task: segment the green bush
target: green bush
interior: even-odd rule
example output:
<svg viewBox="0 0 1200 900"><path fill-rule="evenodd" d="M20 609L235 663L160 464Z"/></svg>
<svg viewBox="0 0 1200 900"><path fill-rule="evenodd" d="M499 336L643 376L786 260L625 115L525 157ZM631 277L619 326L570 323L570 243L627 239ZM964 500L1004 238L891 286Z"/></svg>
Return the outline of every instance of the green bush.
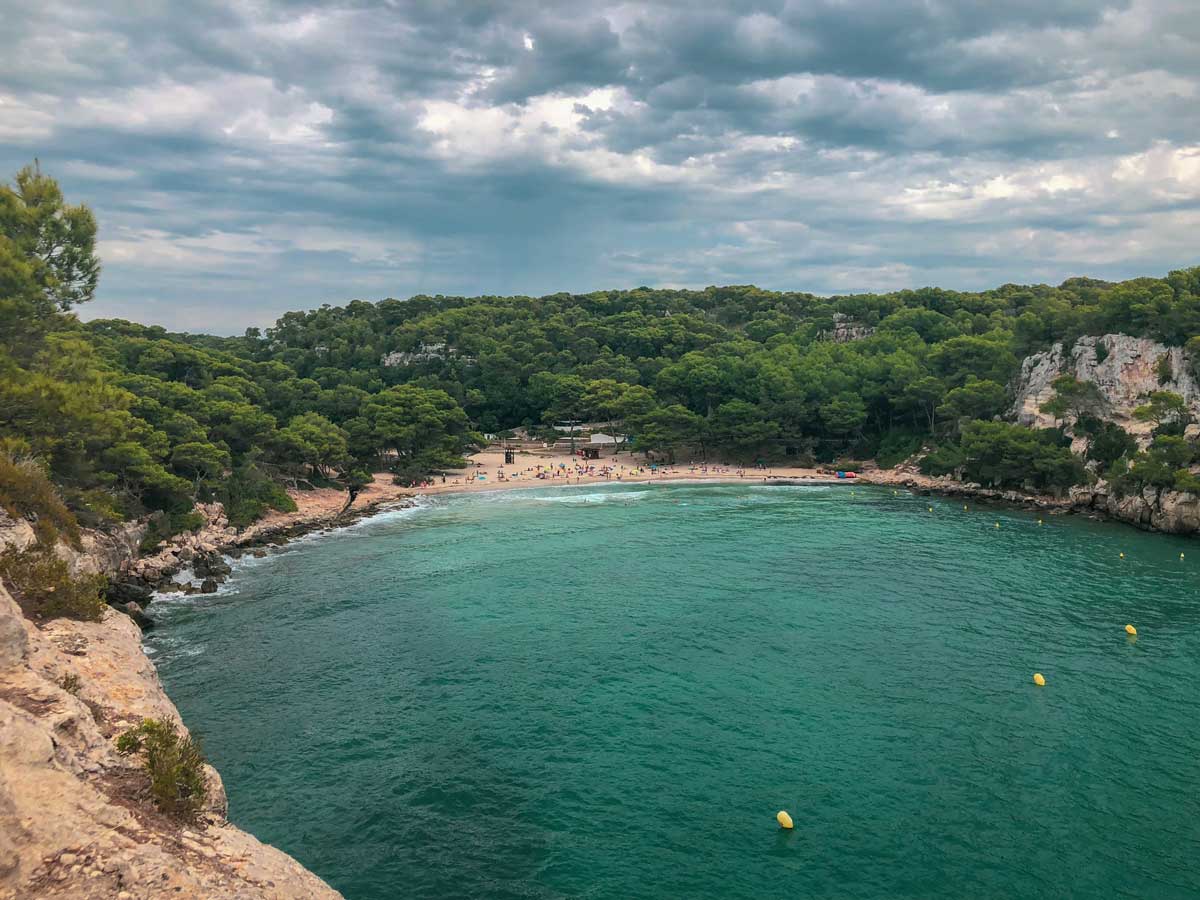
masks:
<svg viewBox="0 0 1200 900"><path fill-rule="evenodd" d="M961 467L966 464L966 458L961 448L953 444L947 444L934 449L921 460L919 469L924 475L937 476L951 474Z"/></svg>
<svg viewBox="0 0 1200 900"><path fill-rule="evenodd" d="M65 691L73 695L77 694L81 686L81 681L77 673L68 673L61 677L58 682L58 686Z"/></svg>
<svg viewBox="0 0 1200 900"><path fill-rule="evenodd" d="M17 461L6 455L0 453L0 505L12 518L23 518L33 523L40 543L52 544L60 535L74 547L79 548L79 528L75 517L63 502L54 486L43 471L31 460Z"/></svg>
<svg viewBox="0 0 1200 900"><path fill-rule="evenodd" d="M892 468L910 457L921 449L923 442L924 435L915 432L897 431L891 431L884 436L875 455L877 464L882 468Z"/></svg>
<svg viewBox="0 0 1200 900"><path fill-rule="evenodd" d="M97 488L81 491L64 488L64 500L73 511L80 525L89 528L102 528L125 521L129 511L117 496L106 490ZM139 510L134 510L135 515Z"/></svg>
<svg viewBox="0 0 1200 900"><path fill-rule="evenodd" d="M170 816L183 820L193 820L203 808L207 797L207 784L203 769L205 758L197 742L191 736L181 737L175 725L170 722L148 718L135 728L122 734L116 742L117 751L124 754L142 753L145 770L150 779L152 795L159 809Z"/></svg>
<svg viewBox="0 0 1200 900"><path fill-rule="evenodd" d="M195 532L204 526L205 522L203 515L193 510L157 514L151 517L139 548L142 553L151 553L161 541L168 540L175 535L185 532Z"/></svg>
<svg viewBox="0 0 1200 900"><path fill-rule="evenodd" d="M38 619L67 618L86 621L101 621L107 606L102 595L108 580L102 575L72 577L65 561L56 555L48 546L38 545L21 551L11 548L0 554L0 575L7 583L18 602L26 614Z"/></svg>
<svg viewBox="0 0 1200 900"><path fill-rule="evenodd" d="M1155 365L1155 369L1159 385L1165 385L1171 382L1174 377L1174 373L1171 358L1169 353L1164 353L1157 361Z"/></svg>
<svg viewBox="0 0 1200 900"><path fill-rule="evenodd" d="M270 509L293 513L297 509L296 504L286 492L282 486L272 480L256 465L248 464L232 472L226 481L219 496L230 524L237 528L244 528L263 516Z"/></svg>
<svg viewBox="0 0 1200 900"><path fill-rule="evenodd" d="M1085 481L1087 476L1081 460L1069 451L1071 440L1059 429L1033 429L1009 423L977 421L964 426L962 431L961 448L966 460L964 474L969 480L996 487L1029 488L1037 490L1051 489L1057 491Z"/></svg>

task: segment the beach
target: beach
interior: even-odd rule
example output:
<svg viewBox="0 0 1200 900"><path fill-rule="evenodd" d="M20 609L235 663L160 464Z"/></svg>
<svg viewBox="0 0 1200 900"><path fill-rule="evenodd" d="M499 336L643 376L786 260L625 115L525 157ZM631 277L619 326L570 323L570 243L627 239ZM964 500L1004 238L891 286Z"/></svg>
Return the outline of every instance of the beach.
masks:
<svg viewBox="0 0 1200 900"><path fill-rule="evenodd" d="M503 450L490 448L468 457L468 467L434 477L427 483L402 490L414 494L435 494L466 491L473 492L605 483L629 483L699 481L736 483L749 481L770 482L800 480L816 483L847 483L829 472L813 468L772 465L763 467L696 461L683 461L672 464L649 463L629 450L594 460L586 460L558 448L516 451L514 463L505 464ZM376 482L389 479L388 475L377 475Z"/></svg>

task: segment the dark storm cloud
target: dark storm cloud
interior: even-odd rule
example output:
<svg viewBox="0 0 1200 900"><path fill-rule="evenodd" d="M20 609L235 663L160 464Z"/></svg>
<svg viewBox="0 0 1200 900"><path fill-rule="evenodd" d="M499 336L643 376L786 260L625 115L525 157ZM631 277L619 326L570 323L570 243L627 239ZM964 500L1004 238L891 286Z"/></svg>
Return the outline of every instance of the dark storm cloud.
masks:
<svg viewBox="0 0 1200 900"><path fill-rule="evenodd" d="M1117 278L1196 262L1191 236L1200 222L1200 27L1193 0L806 0L802 2L505 3L451 2L156 0L107 4L0 0L7 52L0 55L0 166L10 172L35 157L100 216L105 271L99 298L88 312L224 331L265 323L289 307L420 292L544 292L642 284L748 283L821 292L934 284L963 287L1091 274Z"/></svg>

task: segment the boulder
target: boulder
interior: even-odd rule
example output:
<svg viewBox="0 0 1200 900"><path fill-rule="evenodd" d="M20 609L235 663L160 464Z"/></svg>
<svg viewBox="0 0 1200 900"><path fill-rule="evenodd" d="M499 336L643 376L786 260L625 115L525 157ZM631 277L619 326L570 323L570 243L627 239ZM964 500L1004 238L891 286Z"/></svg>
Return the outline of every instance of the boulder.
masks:
<svg viewBox="0 0 1200 900"><path fill-rule="evenodd" d="M136 602L130 601L121 606L115 607L128 615L143 631L148 630L153 626L153 622L145 615L141 606Z"/></svg>
<svg viewBox="0 0 1200 900"><path fill-rule="evenodd" d="M200 589L200 593L208 594L215 593L218 588L218 582L214 579L210 577L205 579L202 583Z"/></svg>
<svg viewBox="0 0 1200 900"><path fill-rule="evenodd" d="M152 589L139 580L127 579L111 580L105 592L105 601L118 608L123 608L131 601L143 609L151 602L153 594Z"/></svg>

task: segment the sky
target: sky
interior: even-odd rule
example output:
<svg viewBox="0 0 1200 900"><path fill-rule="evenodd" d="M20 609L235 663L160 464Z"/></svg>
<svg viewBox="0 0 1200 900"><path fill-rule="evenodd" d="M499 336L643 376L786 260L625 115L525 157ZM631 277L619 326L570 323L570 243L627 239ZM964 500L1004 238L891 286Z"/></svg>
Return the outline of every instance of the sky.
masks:
<svg viewBox="0 0 1200 900"><path fill-rule="evenodd" d="M966 290L1087 275L1115 279L1200 264L1200 11L1195 0L863 0L596 2L405 0L313 4L299 0L0 0L0 181L36 157L74 202L89 203L100 221L101 287L82 313L226 334L269 324L287 310L419 294L540 294L632 287L737 284L829 294L936 285Z"/></svg>

